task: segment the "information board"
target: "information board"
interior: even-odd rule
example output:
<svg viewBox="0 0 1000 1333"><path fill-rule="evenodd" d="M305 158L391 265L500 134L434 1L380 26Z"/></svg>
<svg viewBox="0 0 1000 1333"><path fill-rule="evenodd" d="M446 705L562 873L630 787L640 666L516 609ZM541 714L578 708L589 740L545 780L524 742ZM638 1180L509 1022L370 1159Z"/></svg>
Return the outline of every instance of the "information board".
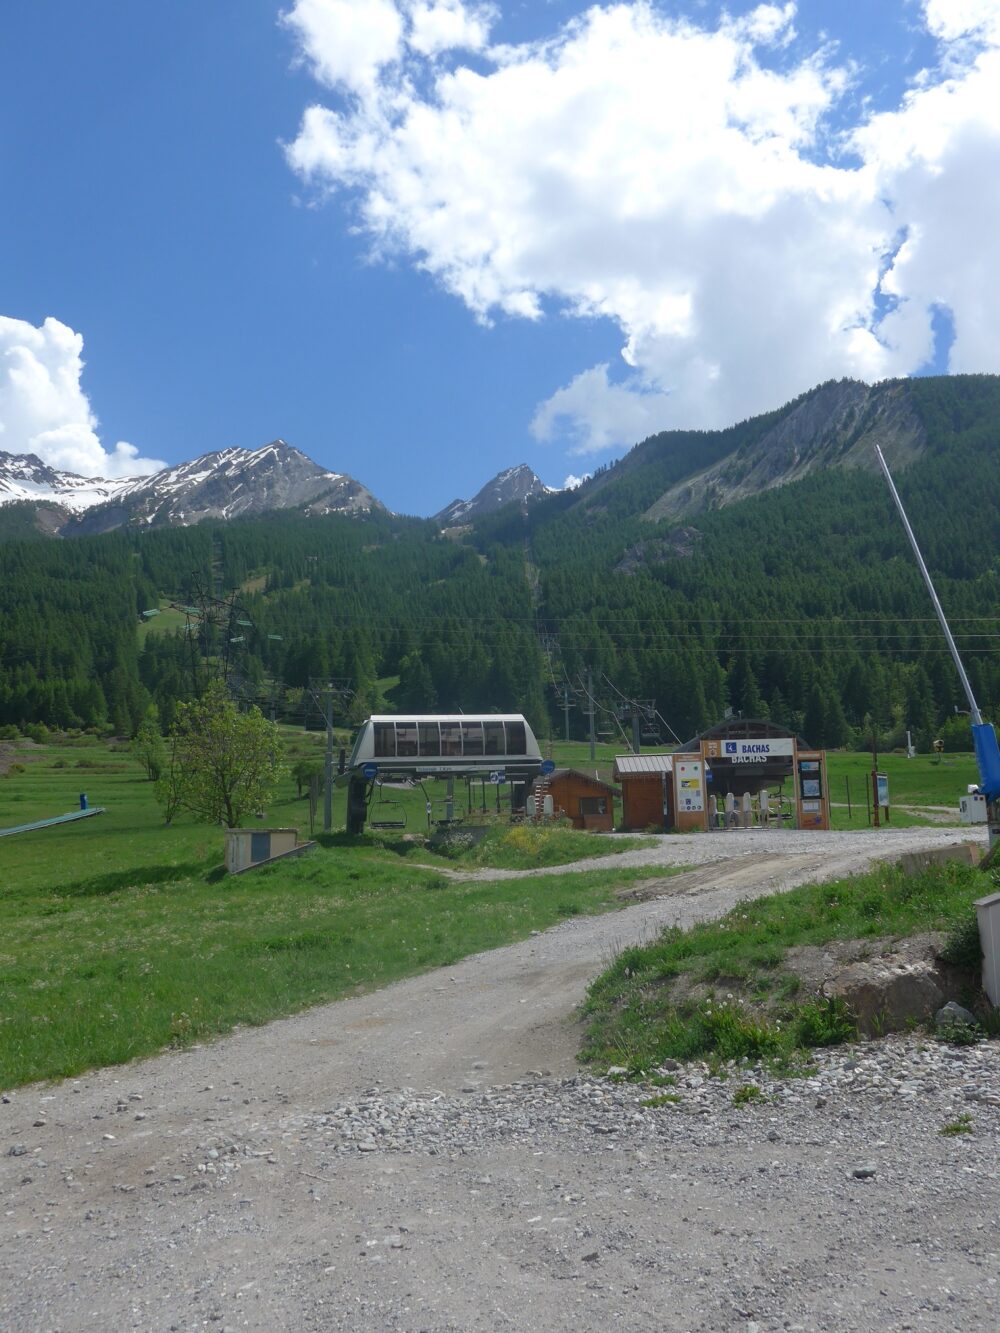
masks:
<svg viewBox="0 0 1000 1333"><path fill-rule="evenodd" d="M677 813L702 813L705 808L703 782L703 765L700 759L682 760L675 757L674 764L676 807Z"/></svg>

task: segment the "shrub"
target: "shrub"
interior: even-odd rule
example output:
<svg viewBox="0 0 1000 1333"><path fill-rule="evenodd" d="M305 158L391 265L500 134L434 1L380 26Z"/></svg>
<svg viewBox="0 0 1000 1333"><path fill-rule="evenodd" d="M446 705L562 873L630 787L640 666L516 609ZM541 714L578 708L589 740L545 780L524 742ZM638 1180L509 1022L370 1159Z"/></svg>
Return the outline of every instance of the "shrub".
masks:
<svg viewBox="0 0 1000 1333"><path fill-rule="evenodd" d="M953 926L943 947L940 955L943 960L953 966L967 972L978 973L982 965L983 956L977 915L974 908L970 908L968 912Z"/></svg>
<svg viewBox="0 0 1000 1333"><path fill-rule="evenodd" d="M768 1100L759 1086L753 1083L748 1083L743 1085L734 1092L732 1099L732 1104L737 1107L746 1105L763 1103Z"/></svg>
<svg viewBox="0 0 1000 1333"><path fill-rule="evenodd" d="M973 1122L970 1113L961 1113L954 1121L947 1123L939 1130L939 1134L946 1136L956 1136L965 1134L969 1134L973 1132Z"/></svg>
<svg viewBox="0 0 1000 1333"><path fill-rule="evenodd" d="M967 1023L958 1020L938 1024L935 1029L935 1036L940 1042L959 1046L969 1046L977 1044L983 1039L985 1034L979 1025Z"/></svg>
<svg viewBox="0 0 1000 1333"><path fill-rule="evenodd" d="M856 1038L858 1034L857 1023L844 1001L838 998L829 998L824 1001L812 1001L804 1004L796 1011L794 1031L798 1045L806 1047L819 1047L839 1044Z"/></svg>

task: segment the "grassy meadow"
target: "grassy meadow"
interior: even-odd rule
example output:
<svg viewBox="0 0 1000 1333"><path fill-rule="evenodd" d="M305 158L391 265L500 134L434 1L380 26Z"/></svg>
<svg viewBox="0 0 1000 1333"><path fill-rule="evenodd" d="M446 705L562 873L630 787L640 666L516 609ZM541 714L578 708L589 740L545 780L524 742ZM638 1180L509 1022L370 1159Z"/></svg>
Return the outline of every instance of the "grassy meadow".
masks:
<svg viewBox="0 0 1000 1333"><path fill-rule="evenodd" d="M542 864L613 849L600 837L554 828L550 846L536 830L494 831L488 846L444 857L397 833L349 839L337 831L310 854L235 878L223 875L223 830L182 818L166 828L146 776L125 748L99 743L19 744L0 778L0 829L72 811L81 791L107 812L73 824L0 838L0 1088L75 1073L206 1038L241 1024L255 1024L505 944L573 915L615 908L614 890L645 872L606 870L477 884L459 878L463 864ZM263 822L308 829L307 803L288 776ZM295 747L306 755L321 754L321 738L298 733ZM343 793L338 792L334 819L343 825Z"/></svg>
<svg viewBox="0 0 1000 1333"><path fill-rule="evenodd" d="M77 823L0 839L0 1086L68 1075L196 1040L369 988L520 938L570 915L615 907L614 890L645 872L599 870L484 884L463 880L460 873L485 865L525 868L548 866L644 844L642 840L607 839L562 828L505 827L495 816L496 789L456 784L456 814L494 825L484 843L432 851L419 836L429 829L424 799L432 799L434 819L444 814L444 784L411 791L389 791L371 809L372 820L397 825L350 840L343 834L345 791L334 793L334 831L312 854L234 879L223 875L223 830L182 817L166 828L146 776L125 746L82 737L38 745L28 741L0 744L0 829L76 810L80 792L107 812ZM955 805L976 771L972 756L888 756L879 766L890 775L892 799L902 805ZM324 734L285 728L288 770L263 823L309 831L308 799L296 793L295 765L322 767ZM838 754L829 759L834 802L846 776L858 794L850 827L865 827L864 755ZM557 764L590 770L588 745L556 743L550 749ZM607 778L617 747L601 747L597 772ZM846 806L834 807L835 828L849 827ZM897 810L893 823L918 819ZM320 799L315 828L323 827Z"/></svg>

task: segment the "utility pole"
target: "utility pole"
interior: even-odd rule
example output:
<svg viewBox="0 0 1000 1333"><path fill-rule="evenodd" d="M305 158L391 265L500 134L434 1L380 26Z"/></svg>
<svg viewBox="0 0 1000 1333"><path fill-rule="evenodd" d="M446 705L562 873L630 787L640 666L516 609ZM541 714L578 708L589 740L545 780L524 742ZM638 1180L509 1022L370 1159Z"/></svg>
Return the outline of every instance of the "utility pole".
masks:
<svg viewBox="0 0 1000 1333"><path fill-rule="evenodd" d="M335 742L333 726L335 700L343 706L350 694L350 681L312 679L309 684L308 691L314 705L319 711L325 724L326 740L324 759L324 833L332 832L332 809L334 778L334 750Z"/></svg>
<svg viewBox="0 0 1000 1333"><path fill-rule="evenodd" d="M878 775L877 732L873 725L872 738L872 780L873 802L873 827L880 828L880 816L878 786Z"/></svg>
<svg viewBox="0 0 1000 1333"><path fill-rule="evenodd" d="M323 708L326 725L326 748L324 760L324 832L329 834L332 830L333 759L334 749L333 714L333 702L334 692L332 684L328 683L322 693Z"/></svg>
<svg viewBox="0 0 1000 1333"><path fill-rule="evenodd" d="M565 727L565 734L564 738L567 743L570 738L570 733L569 714L571 705L570 702L570 689L568 683L564 683L562 690L563 696L562 705L564 713Z"/></svg>
<svg viewBox="0 0 1000 1333"><path fill-rule="evenodd" d="M595 713L595 707L593 695L593 686L592 669L588 666L587 681L588 709L589 723L590 759L593 764L596 760Z"/></svg>

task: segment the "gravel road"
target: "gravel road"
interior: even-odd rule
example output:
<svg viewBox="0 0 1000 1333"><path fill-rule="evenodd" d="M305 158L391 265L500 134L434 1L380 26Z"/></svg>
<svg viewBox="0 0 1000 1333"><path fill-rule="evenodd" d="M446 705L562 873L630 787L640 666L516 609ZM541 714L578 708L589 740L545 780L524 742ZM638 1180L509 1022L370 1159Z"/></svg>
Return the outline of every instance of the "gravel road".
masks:
<svg viewBox="0 0 1000 1333"><path fill-rule="evenodd" d="M590 979L617 947L726 911L741 898L859 869L874 859L970 838L969 830L908 829L828 835L757 831L659 840L655 848L614 858L617 865L697 867L654 886L659 895L614 914L567 922L512 947L198 1048L6 1095L0 1112L0 1327L6 1330L150 1329L459 1330L761 1330L986 1329L998 1327L1000 1045L952 1048L911 1037L824 1054L814 1079L777 1085L762 1072L719 1081L695 1066L677 1070L679 1102L645 1108L636 1090L577 1074L575 1009ZM768 1100L735 1108L732 1089L750 1077Z"/></svg>

